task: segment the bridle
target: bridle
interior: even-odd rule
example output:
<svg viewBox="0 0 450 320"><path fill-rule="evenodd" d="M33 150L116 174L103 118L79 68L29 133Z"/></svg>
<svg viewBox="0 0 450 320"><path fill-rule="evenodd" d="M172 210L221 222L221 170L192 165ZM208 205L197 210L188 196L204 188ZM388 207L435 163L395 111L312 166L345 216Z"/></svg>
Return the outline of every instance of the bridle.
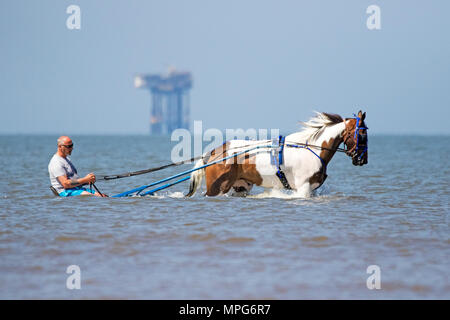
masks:
<svg viewBox="0 0 450 320"><path fill-rule="evenodd" d="M360 146L360 135L361 137L360 131L363 130L368 130L369 128L364 126L360 126L360 123L362 123L361 118L355 115L354 114L354 118L347 118L350 119L355 119L356 121L355 130L353 138L355 139L355 145L350 149L348 149L348 148L347 142L351 135L350 132L348 133L344 139L344 145L347 146L347 150L346 152L348 156L353 157L357 155L359 150L362 150L361 154L358 156L357 160L360 161L364 155L368 150L367 136L368 135L364 134L365 138L364 144Z"/></svg>

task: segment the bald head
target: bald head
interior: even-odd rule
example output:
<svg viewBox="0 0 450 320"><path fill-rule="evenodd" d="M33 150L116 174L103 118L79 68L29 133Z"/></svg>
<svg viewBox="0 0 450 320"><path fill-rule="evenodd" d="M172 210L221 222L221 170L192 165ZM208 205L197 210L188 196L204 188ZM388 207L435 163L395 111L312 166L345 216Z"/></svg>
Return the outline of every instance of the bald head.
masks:
<svg viewBox="0 0 450 320"><path fill-rule="evenodd" d="M72 140L67 136L62 136L58 138L57 142L58 146L64 145L68 145L72 144Z"/></svg>
<svg viewBox="0 0 450 320"><path fill-rule="evenodd" d="M73 143L71 139L67 136L62 136L57 139L58 149L57 154L61 156L61 157L65 157L69 155L71 155L73 148Z"/></svg>

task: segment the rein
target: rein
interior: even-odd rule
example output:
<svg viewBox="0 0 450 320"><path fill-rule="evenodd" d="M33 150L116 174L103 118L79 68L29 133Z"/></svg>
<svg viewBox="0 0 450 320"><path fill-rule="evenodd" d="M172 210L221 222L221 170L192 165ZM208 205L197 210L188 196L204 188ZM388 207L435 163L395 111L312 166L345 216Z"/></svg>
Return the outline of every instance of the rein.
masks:
<svg viewBox="0 0 450 320"><path fill-rule="evenodd" d="M170 167L177 166L185 164L189 164L197 160L204 159L210 155L202 156L204 155L177 162L164 165L157 167L141 170L129 172L118 174L106 175L101 177L97 177L97 180L104 180L108 181L122 178L135 176L153 172L165 169ZM316 148L322 150L334 151L346 153L348 150L342 148L338 148L335 150L328 148L310 144L306 143L301 143L290 141L286 141L286 146L291 147L307 147ZM223 155L224 153L237 148L241 149L247 147L255 146L255 144L251 145L246 145L232 148L224 150L219 156ZM274 148L279 146L268 145L267 148ZM261 144L269 142L271 140L264 140Z"/></svg>
<svg viewBox="0 0 450 320"><path fill-rule="evenodd" d="M174 163L172 163L152 168L136 171L119 174L108 175L101 177L97 178L97 180L111 180L128 177L149 173L161 170L170 167L177 166L185 164L189 164L196 160L205 159L209 155L201 156L193 157L193 158ZM232 148L224 150L219 156L223 155L227 151L240 148L241 149L247 147L252 147L259 144L254 144L250 145L246 145ZM267 143L271 140L265 140L259 143L260 144Z"/></svg>
<svg viewBox="0 0 450 320"><path fill-rule="evenodd" d="M341 152L346 153L348 150L341 148L337 147L339 148L333 149L324 147L310 144L308 143L304 143L292 142L286 141L288 147L309 147L316 148L322 150Z"/></svg>

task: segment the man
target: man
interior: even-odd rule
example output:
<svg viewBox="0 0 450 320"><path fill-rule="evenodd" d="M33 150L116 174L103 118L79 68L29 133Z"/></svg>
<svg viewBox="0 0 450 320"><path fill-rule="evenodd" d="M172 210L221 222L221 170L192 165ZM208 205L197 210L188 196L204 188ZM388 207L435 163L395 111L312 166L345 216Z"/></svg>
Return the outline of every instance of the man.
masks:
<svg viewBox="0 0 450 320"><path fill-rule="evenodd" d="M71 155L73 148L73 142L68 136L61 136L57 141L58 148L56 153L53 156L49 163L48 168L51 184L60 196L64 197L82 195L92 195L102 197L103 195L95 191L82 187L83 185L88 184L95 183L96 179L95 175L92 173L87 174L84 178L80 178L77 173L77 170L71 162L68 156Z"/></svg>

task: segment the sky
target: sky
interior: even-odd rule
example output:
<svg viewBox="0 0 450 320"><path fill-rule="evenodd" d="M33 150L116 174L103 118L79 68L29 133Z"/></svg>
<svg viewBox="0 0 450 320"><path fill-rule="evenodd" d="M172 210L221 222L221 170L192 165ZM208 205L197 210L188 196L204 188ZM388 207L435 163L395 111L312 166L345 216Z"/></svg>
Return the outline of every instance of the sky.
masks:
<svg viewBox="0 0 450 320"><path fill-rule="evenodd" d="M122 0L0 0L0 134L148 134L151 101L149 91L134 88L133 78L139 73L165 73L170 66L192 73L194 83L190 93L191 120L203 120L203 129L250 128L277 128L284 132L298 131L298 122L309 120L314 110L336 113L348 118L361 109L367 113L366 122L372 134L450 134L450 1L366 0L293 1L279 0L188 0ZM81 29L68 30L66 8L75 4L81 8ZM381 30L369 30L366 23L370 15L365 11L372 4L380 7Z"/></svg>

